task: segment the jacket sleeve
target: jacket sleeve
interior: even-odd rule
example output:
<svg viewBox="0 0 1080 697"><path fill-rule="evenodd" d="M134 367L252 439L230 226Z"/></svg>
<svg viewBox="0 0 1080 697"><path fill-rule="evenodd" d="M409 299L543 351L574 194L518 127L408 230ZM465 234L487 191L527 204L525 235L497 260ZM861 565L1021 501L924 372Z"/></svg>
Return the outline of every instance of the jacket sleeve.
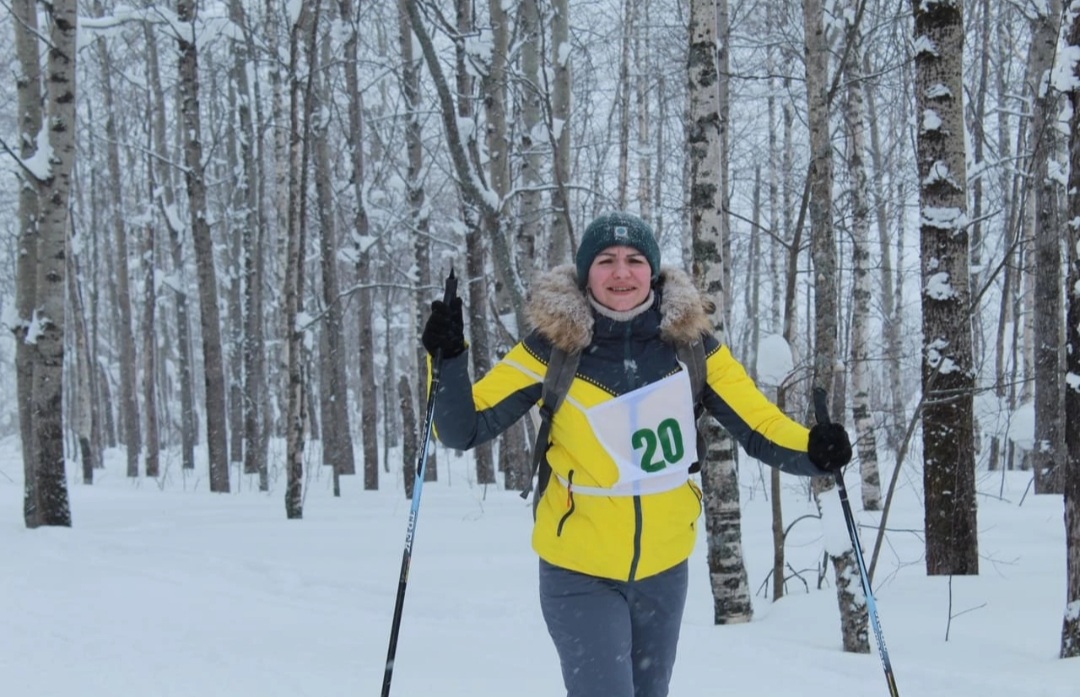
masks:
<svg viewBox="0 0 1080 697"><path fill-rule="evenodd" d="M436 437L447 447L465 450L490 441L516 422L540 400L543 377L522 364L522 358L528 356L520 343L473 385L469 379L467 351L442 363L440 382L433 412Z"/></svg>
<svg viewBox="0 0 1080 697"><path fill-rule="evenodd" d="M708 352L706 363L706 384L702 398L703 405L740 444L750 456L787 473L806 476L820 476L829 474L812 463L807 455L808 441L808 429L788 417L758 389L743 367L731 354L726 346L714 344Z"/></svg>

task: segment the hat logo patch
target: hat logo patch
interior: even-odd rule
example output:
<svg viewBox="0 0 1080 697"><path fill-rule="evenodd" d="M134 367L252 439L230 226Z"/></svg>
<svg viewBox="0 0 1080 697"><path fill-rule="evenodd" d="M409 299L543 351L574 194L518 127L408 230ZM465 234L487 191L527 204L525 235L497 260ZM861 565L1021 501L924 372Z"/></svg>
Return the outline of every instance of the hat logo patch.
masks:
<svg viewBox="0 0 1080 697"><path fill-rule="evenodd" d="M620 240L624 240L629 239L629 232L627 227L623 226L616 226L614 229L614 235L615 239Z"/></svg>

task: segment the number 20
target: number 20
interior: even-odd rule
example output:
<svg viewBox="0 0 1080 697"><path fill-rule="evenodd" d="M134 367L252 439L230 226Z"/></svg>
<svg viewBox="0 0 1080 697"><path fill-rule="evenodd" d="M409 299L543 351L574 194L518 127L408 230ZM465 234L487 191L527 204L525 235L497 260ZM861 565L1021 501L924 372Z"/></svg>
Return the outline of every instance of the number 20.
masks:
<svg viewBox="0 0 1080 697"><path fill-rule="evenodd" d="M684 447L681 429L677 420L670 418L660 422L655 430L646 428L638 430L632 434L632 446L634 450L645 449L641 457L640 466L643 471L651 473L664 469L667 465L676 463L683 457ZM663 457L658 457L657 449L659 445Z"/></svg>

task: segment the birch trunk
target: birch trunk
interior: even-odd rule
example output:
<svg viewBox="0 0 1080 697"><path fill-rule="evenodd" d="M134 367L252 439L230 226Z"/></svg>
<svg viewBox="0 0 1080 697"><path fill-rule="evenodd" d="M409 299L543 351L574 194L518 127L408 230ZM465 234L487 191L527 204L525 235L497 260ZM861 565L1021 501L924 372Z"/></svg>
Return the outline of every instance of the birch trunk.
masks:
<svg viewBox="0 0 1080 697"><path fill-rule="evenodd" d="M308 64L306 74L302 75L301 41L306 41L307 50L303 52L313 61L315 39L321 2L304 3L289 31L289 74L288 223L284 297L285 312L283 332L286 339L287 384L286 443L286 475L285 506L287 519L303 518L303 458L307 393L305 384L303 331L297 324L303 306L304 288L304 260L306 247L306 207L308 143L307 135L313 108L312 89L316 71L314 66Z"/></svg>
<svg viewBox="0 0 1080 697"><path fill-rule="evenodd" d="M401 83L405 107L405 141L407 161L406 192L409 208L409 228L413 236L413 250L416 273L416 290L413 301L414 325L417 335L426 320L432 288L430 254L430 211L425 202L425 192L422 185L424 155L420 117L420 64L413 51L413 31L409 8L410 0L398 0L399 40L402 57ZM415 386L414 413L423 413L427 397L428 363L425 350L415 341L414 361L409 372L418 377ZM429 453L424 473L426 482L437 475L437 463L433 447Z"/></svg>
<svg viewBox="0 0 1080 697"><path fill-rule="evenodd" d="M32 343L27 340L36 303L36 279L40 218L38 195L38 182L32 171L20 174L19 209L19 235L16 274L16 308L19 319L15 329L16 393L24 469L24 520L29 528L37 525L37 492L34 475L36 458L33 451L34 429L31 406L34 350ZM39 58L37 10L34 0L13 0L12 9L14 23L18 72L16 76L19 140L19 155L25 161L37 153L37 142L42 126L42 72Z"/></svg>
<svg viewBox="0 0 1080 697"><path fill-rule="evenodd" d="M851 186L853 264L853 304L851 334L851 371L852 411L860 473L863 510L878 511L881 506L881 492L875 432L870 400L871 381L869 337L870 310L872 290L870 272L869 231L870 217L865 159L865 118L861 66L862 41L860 28L847 24L847 35L854 44L845 67L847 85L846 90L845 118L847 161ZM852 2L845 16L854 17L858 11Z"/></svg>
<svg viewBox="0 0 1080 697"><path fill-rule="evenodd" d="M962 77L963 31L963 0L931 4L912 0L916 36L915 89L918 124L916 151L920 184L920 228L922 271L923 342L922 383L924 399L923 428L926 563L928 574L978 574L973 407L974 369L972 365L969 270Z"/></svg>
<svg viewBox="0 0 1080 697"><path fill-rule="evenodd" d="M569 207L570 160L571 74L571 47L569 39L569 13L568 0L551 0L551 69L553 74L551 93L551 130L553 139L552 178L555 188L551 195L552 217L548 263L552 266L570 261L577 247L573 232Z"/></svg>
<svg viewBox="0 0 1080 697"><path fill-rule="evenodd" d="M75 155L77 10L75 0L60 0L45 7L50 28L45 70L46 114L49 147L51 151L48 176L37 183L40 217L34 299L34 324L38 332L26 338L33 341L30 415L32 424L31 446L32 466L26 489L27 496L32 495L26 513L26 527L51 526L70 526L72 522L65 476L62 397L63 393L67 235L69 227L68 204Z"/></svg>
<svg viewBox="0 0 1080 697"><path fill-rule="evenodd" d="M832 192L833 180L829 126L829 107L828 86L829 66L822 4L820 0L807 0L804 4L805 66L810 144L810 166L808 174L810 240L814 279L813 364L813 385L836 395L838 347L838 291L836 286L837 264L832 215ZM833 567L844 650L848 652L869 653L866 600L859 583L853 547L847 547L826 548L827 553ZM829 476L814 479L813 489L819 509L834 502L835 483ZM833 413L841 420L843 411L834 409Z"/></svg>
<svg viewBox="0 0 1080 697"><path fill-rule="evenodd" d="M724 207L723 137L721 112L727 105L721 104L717 55L718 31L723 32L721 42L727 41L726 1L695 0L691 3L688 69L690 100L689 154L690 158L690 217L694 254L693 262L695 278L702 291L715 302L712 319L722 340L726 329L725 264L723 253L727 231ZM701 470L708 546L708 561L716 625L748 622L753 614L742 551L739 495L734 441L708 418L700 427L706 428L707 454Z"/></svg>

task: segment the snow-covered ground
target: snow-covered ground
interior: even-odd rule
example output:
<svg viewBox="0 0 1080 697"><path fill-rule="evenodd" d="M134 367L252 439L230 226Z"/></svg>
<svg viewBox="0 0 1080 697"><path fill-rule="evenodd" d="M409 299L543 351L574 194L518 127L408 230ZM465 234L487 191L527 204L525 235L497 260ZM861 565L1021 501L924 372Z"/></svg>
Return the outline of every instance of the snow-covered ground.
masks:
<svg viewBox="0 0 1080 697"><path fill-rule="evenodd" d="M122 454L112 451L94 486L83 486L70 471L73 528L26 530L22 521L22 468L17 441L0 441L0 695L7 697L277 697L378 695L381 687L409 508L399 476L383 474L383 490L364 493L360 477L343 478L343 497L334 499L326 471L311 473L302 521L285 520L281 479L267 495L235 477L231 495L208 494L204 470L184 478L173 462L163 483L125 478ZM1065 594L1065 552L1061 497L1023 497L1030 475L989 473L979 477L980 576L928 579L922 560L922 518L918 476L902 477L875 583L881 623L901 696L1076 697L1080 694L1080 659L1058 659ZM439 448L443 481L424 485L392 689L397 697L552 697L562 693L557 660L541 619L536 592L536 560L529 547L530 508L517 494L471 484L470 460ZM743 537L756 613L752 623L714 627L702 539L692 559L690 594L671 693L673 697L889 695L876 647L866 656L841 651L836 595L828 579L819 591L816 576L824 538L819 521L806 519L795 526L787 548L789 561L805 582L793 577L787 597L774 604L760 592L771 565L770 513L756 464L744 465ZM785 521L811 511L801 479L786 478ZM859 513L866 553L872 551L874 515Z"/></svg>

